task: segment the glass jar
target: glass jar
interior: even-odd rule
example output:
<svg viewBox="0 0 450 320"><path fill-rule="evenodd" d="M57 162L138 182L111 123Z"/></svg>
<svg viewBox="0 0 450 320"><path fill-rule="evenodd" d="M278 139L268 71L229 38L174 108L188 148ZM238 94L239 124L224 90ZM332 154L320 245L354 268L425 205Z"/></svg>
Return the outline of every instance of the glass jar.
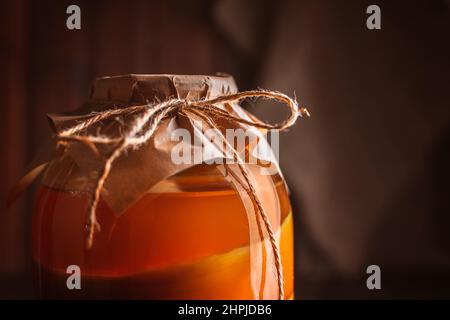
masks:
<svg viewBox="0 0 450 320"><path fill-rule="evenodd" d="M85 174L71 157L65 154L49 162L38 191L32 225L32 245L34 276L40 298L125 299L278 299L278 289L268 237L256 216L250 213L243 191L223 165L200 164L177 173L157 183L120 215L115 214L106 201L101 198L96 213L102 231L95 233L95 240L91 248L86 248L86 215L89 193L79 182ZM285 182L279 174L260 175L256 165L248 167L257 178L257 188L278 240L283 268L285 299L293 298L293 229L292 214ZM74 268L80 272L80 288L73 288L69 285Z"/></svg>

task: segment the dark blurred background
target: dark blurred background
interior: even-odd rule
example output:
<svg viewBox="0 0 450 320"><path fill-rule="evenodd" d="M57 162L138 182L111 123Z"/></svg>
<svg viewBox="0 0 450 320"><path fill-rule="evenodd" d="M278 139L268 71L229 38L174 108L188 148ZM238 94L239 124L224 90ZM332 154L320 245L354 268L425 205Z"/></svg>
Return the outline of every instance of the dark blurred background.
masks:
<svg viewBox="0 0 450 320"><path fill-rule="evenodd" d="M297 95L302 105L308 106L312 116L281 136L281 165L291 190L296 222L296 298L450 298L450 1L270 1L266 0L124 1L64 1L2 0L0 10L0 77L1 201L5 203L6 194L39 149L42 139L50 134L45 113L77 109L88 96L90 85L95 77L133 73L211 74L219 71L234 75L240 90L262 87ZM8 211L2 208L0 218L0 298L32 298L29 225L32 197L32 190ZM369 291L366 287L366 267L371 264L380 265L382 289ZM366 29L366 7L375 3L381 7L381 30ZM82 30L68 30L66 9L72 3L81 7ZM279 120L279 109L251 107L251 111L265 119Z"/></svg>

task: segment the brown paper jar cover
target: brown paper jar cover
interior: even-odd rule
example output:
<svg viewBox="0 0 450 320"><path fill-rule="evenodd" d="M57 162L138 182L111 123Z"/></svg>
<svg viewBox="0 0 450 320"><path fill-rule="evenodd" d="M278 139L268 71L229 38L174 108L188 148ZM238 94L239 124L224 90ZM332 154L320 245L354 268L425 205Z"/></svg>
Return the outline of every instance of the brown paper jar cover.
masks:
<svg viewBox="0 0 450 320"><path fill-rule="evenodd" d="M33 256L38 292L44 298L73 298L214 299L276 299L278 292L273 256L266 232L253 207L251 199L240 182L241 174L234 165L188 164L173 164L169 153L177 142L170 139L172 131L180 127L199 135L198 123L179 115L164 120L150 141L137 150L131 150L117 159L101 193L97 216L102 230L96 234L92 248L86 249L85 228L88 198L99 170L109 149L103 146L95 152L82 143L72 143L61 153L49 161L40 184L33 217ZM124 108L134 105L164 101L171 98L190 99L213 98L224 94L238 92L233 78L227 75L207 76L163 75L127 75L100 78L95 81L87 104L74 113L49 115L50 122L56 132L82 119L86 113L113 107ZM287 188L274 158L269 157L278 170L274 175L262 175L258 165L247 165L257 193L268 215L280 248L285 282L284 286L286 299L293 297L293 254L292 217ZM124 116L105 121L89 130L110 136L119 135L131 121L132 117ZM66 269L71 265L80 266L83 288L79 290L68 290ZM245 125L222 121L219 129L242 128L263 139L260 131ZM236 103L221 106L224 110L251 120L251 116Z"/></svg>

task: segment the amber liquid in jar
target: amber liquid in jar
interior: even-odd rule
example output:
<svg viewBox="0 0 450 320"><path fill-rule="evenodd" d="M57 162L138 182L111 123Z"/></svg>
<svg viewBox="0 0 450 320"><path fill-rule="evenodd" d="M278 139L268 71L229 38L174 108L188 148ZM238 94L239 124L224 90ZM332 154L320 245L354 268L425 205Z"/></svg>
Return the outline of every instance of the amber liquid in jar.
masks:
<svg viewBox="0 0 450 320"><path fill-rule="evenodd" d="M252 283L252 273L257 269L266 269L269 262L264 259L257 266L251 258L250 250L256 250L250 245L248 214L238 193L232 186L217 170L207 165L200 165L172 177L157 184L137 202L119 216L115 215L105 202L101 201L96 212L102 230L96 233L92 249L86 249L85 230L87 203L87 193L64 191L42 184L39 189L33 220L32 246L34 266L34 276L38 295L42 298L121 299L277 299L276 273L267 272L268 277L274 277L275 281L261 280L257 289ZM275 199L267 212L272 222L275 233L279 233L279 243L283 267L285 299L293 298L293 226L291 209L285 184L280 175L267 176L268 186L262 190ZM78 265L81 271L81 290L69 290L66 283L70 274L66 273L69 265ZM277 209L279 222L275 219Z"/></svg>

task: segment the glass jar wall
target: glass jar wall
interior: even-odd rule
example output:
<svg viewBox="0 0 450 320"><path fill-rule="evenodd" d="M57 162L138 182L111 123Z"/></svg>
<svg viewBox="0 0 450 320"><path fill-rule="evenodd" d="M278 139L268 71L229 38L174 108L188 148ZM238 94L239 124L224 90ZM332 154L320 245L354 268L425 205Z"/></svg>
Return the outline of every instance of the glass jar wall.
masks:
<svg viewBox="0 0 450 320"><path fill-rule="evenodd" d="M250 215L254 215L243 202L237 188L216 166L201 165L191 168L158 183L120 216L115 215L106 202L101 200L97 210L97 217L102 230L96 233L92 248L86 249L86 233L85 229L88 193L77 187L77 165L64 157L54 161L48 168L38 192L33 220L32 237L34 276L38 295L42 298L123 299L278 299L277 274L270 271L271 263L268 240L257 223L258 241L250 236L253 228ZM274 231L278 238L283 268L285 298L293 298L293 235L292 214L285 183L279 175L259 177L258 186ZM69 290L67 284L69 276L66 269L72 265L79 266L81 274L81 289Z"/></svg>

